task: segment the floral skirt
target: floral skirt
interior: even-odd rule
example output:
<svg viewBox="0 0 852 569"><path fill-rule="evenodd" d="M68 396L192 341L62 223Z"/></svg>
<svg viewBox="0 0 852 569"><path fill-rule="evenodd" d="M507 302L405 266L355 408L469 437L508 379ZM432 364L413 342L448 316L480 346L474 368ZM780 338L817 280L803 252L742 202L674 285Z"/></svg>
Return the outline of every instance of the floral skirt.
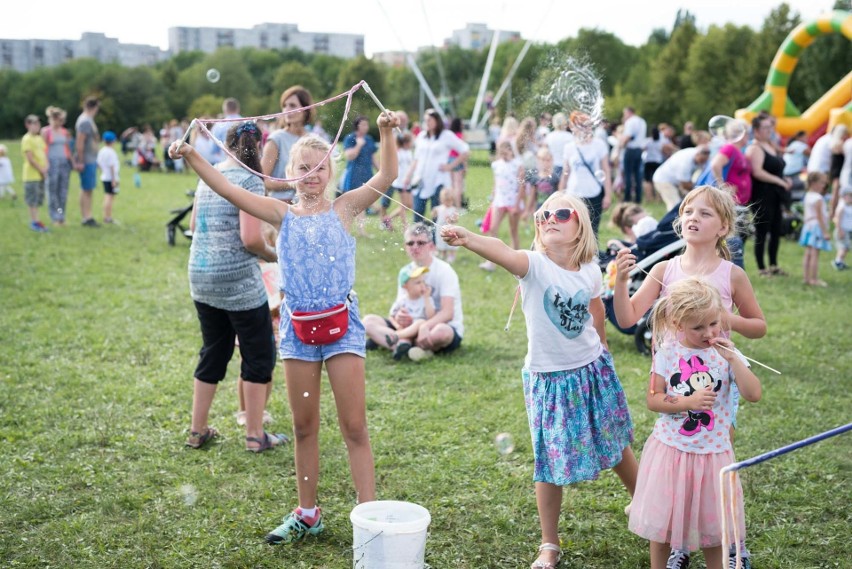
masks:
<svg viewBox="0 0 852 569"><path fill-rule="evenodd" d="M802 228L799 241L799 244L804 247L810 247L825 251L830 251L832 248L831 242L825 239L818 222L807 222Z"/></svg>
<svg viewBox="0 0 852 569"><path fill-rule="evenodd" d="M633 442L633 427L625 396L615 371L611 355L605 350L598 359L581 368L552 372L532 372L526 369L522 371L525 399L535 461L534 480L562 486L586 480L596 479L600 471L614 467L621 461L623 450Z"/></svg>
<svg viewBox="0 0 852 569"><path fill-rule="evenodd" d="M720 546L722 533L719 471L733 462L733 454L730 450L722 453L700 454L688 453L662 443L652 434L647 441L642 453L636 489L631 508L628 527L631 532L651 541L670 544L673 549L687 551ZM735 487L735 515L740 540L745 539L745 526L742 489L738 477ZM734 543L733 521L728 518L728 543Z"/></svg>

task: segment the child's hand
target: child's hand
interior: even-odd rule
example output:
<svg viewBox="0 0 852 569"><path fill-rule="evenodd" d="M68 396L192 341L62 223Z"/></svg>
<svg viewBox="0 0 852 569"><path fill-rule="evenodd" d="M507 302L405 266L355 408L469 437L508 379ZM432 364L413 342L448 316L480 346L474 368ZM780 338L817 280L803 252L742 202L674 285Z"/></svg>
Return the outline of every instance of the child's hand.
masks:
<svg viewBox="0 0 852 569"><path fill-rule="evenodd" d="M466 229L462 227L453 225L444 225L441 229L441 238L448 244L452 246L465 246L471 233Z"/></svg>
<svg viewBox="0 0 852 569"><path fill-rule="evenodd" d="M706 388L697 391L691 395L686 397L685 400L688 405L687 409L696 411L703 410L711 410L718 394L710 388Z"/></svg>
<svg viewBox="0 0 852 569"><path fill-rule="evenodd" d="M733 342L729 338L717 337L709 340L709 342L726 361L731 362L738 358L737 354L734 350L735 347Z"/></svg>
<svg viewBox="0 0 852 569"><path fill-rule="evenodd" d="M179 159L187 155L193 151L193 147L182 140L174 141L169 147L168 152L170 158L175 159Z"/></svg>
<svg viewBox="0 0 852 569"><path fill-rule="evenodd" d="M389 111L384 111L380 113L377 119L377 126L381 129L391 129L400 125L400 121L398 117L393 112Z"/></svg>
<svg viewBox="0 0 852 569"><path fill-rule="evenodd" d="M615 259L617 271L616 274L616 281L624 283L628 281L630 271L636 264L636 257L629 249L625 248L620 250L617 254Z"/></svg>

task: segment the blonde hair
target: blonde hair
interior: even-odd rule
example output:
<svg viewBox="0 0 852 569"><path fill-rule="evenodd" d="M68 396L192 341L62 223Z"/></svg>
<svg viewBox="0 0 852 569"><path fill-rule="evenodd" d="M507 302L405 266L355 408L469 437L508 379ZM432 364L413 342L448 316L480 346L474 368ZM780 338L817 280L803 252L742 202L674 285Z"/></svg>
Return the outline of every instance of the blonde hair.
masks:
<svg viewBox="0 0 852 569"><path fill-rule="evenodd" d="M710 207L716 212L727 231L717 239L716 247L717 255L726 260L731 260L731 254L727 244L727 239L733 235L736 224L736 205L732 186L723 183L721 188L708 185L700 186L687 193L679 208L678 216L673 223L673 227L677 235L682 238L682 219L685 208L699 197L703 197Z"/></svg>
<svg viewBox="0 0 852 569"><path fill-rule="evenodd" d="M565 130L568 124L568 119L564 112L559 112L553 115L551 123L553 127L554 131L559 130Z"/></svg>
<svg viewBox="0 0 852 569"><path fill-rule="evenodd" d="M653 307L649 319L653 333L655 345L661 345L667 333L676 333L678 327L682 326L687 320L696 320L706 314L717 314L720 318L724 310L724 306L718 289L706 280L698 277L690 277L678 281L668 286L666 296L662 297Z"/></svg>
<svg viewBox="0 0 852 569"><path fill-rule="evenodd" d="M296 160L300 158L305 151L314 151L319 153L324 156L328 154L331 148L330 144L318 136L311 134L307 134L298 139L296 143L291 147L288 162L286 168L286 174L288 178L297 178L300 176L295 172ZM329 169L329 186L336 180L334 161L329 158L323 158L328 165Z"/></svg>
<svg viewBox="0 0 852 569"><path fill-rule="evenodd" d="M578 236L576 242L569 245L572 249L568 260L570 265L577 266L590 262L598 255L598 243L591 224L588 209L582 199L562 191L552 193L535 213L543 210L550 209L553 204L563 204L575 210L578 223ZM546 247L542 241L541 234L541 226L536 223L534 245L536 251L546 252Z"/></svg>
<svg viewBox="0 0 852 569"><path fill-rule="evenodd" d="M6 156L8 151L6 146L4 144L0 144L0 157L4 157Z"/></svg>
<svg viewBox="0 0 852 569"><path fill-rule="evenodd" d="M442 188L439 194L439 200L442 205L448 202L451 206L453 202L453 189L449 187L444 187L446 188Z"/></svg>

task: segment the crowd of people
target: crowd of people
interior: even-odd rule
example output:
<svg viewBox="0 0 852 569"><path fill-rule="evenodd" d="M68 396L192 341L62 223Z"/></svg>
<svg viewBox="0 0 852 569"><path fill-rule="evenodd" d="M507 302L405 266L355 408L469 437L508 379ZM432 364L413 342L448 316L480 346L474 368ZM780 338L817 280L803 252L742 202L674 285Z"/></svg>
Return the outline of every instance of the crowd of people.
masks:
<svg viewBox="0 0 852 569"><path fill-rule="evenodd" d="M766 322L746 271L732 259L731 242L751 238L739 225L737 207L749 207L754 220L754 257L760 277L787 277L777 258L795 187L803 185L801 237L804 284L819 287L819 252L831 250L834 223L835 269L844 270L852 229L852 138L841 124L809 146L803 132L782 144L772 116L760 113L748 124L734 120L712 135L687 122L680 137L669 124L649 125L628 106L619 125L592 129L575 113L495 120L492 153L493 192L480 231L455 225L465 204L465 174L470 153L459 119L449 121L431 108L411 130L405 111L382 112L377 120L378 141L371 136L367 117L357 116L341 144L344 168L338 176L330 142L316 120L310 91L295 85L281 92L281 117L273 129L242 117L238 100L225 99L221 116L183 142L187 125L176 120L164 126L158 143L151 127L99 134L95 121L100 102L87 98L72 135L65 127L66 111L50 106L44 129L38 116L28 115L22 144L24 193L34 231L48 231L37 215L47 192L51 222L64 226L70 171L79 171L82 225L98 227L91 210L98 169L105 194L103 221L110 224L122 166L114 145L135 153L135 166L183 171L187 164L199 177L192 210L189 283L200 326L202 345L193 377L192 415L186 447L201 449L220 435L209 423L210 408L236 346L242 357L237 389L246 450L259 454L289 443L289 436L265 431L275 362L282 361L293 426L298 503L265 538L271 544L290 543L325 530L318 498L320 383L324 366L332 388L358 501L375 500L375 471L366 418L365 351L384 348L396 361L451 354L460 348L465 335L461 285L452 264L460 247L481 256L483 270L502 268L518 277L529 347L521 374L533 446L535 487L542 539L532 569L554 569L563 555L558 530L563 488L613 469L632 499L626 509L629 530L649 540L653 569L685 567L694 551L702 549L709 567L719 568L740 557L749 568L741 488L737 487L736 542L722 552L717 471L733 462L733 437L740 398L756 403L761 397L761 382L731 341L731 331L752 339L766 335ZM616 267L612 313L620 328L631 327L651 310L656 346L645 403L661 414L638 462L633 453L634 427L606 339L598 234L602 215L609 209L625 239L611 242ZM360 314L355 284L355 232L364 233L363 214L378 200L383 230L399 224L408 261L397 273L397 295L387 314ZM632 244L659 224L640 204L660 199L685 245L681 255L654 265L635 295L628 294L628 276L638 260ZM0 147L0 196L14 192L4 148ZM526 219L536 232L532 249L521 246L518 228ZM509 244L501 240L502 220L508 219ZM263 273L275 274L271 288Z"/></svg>

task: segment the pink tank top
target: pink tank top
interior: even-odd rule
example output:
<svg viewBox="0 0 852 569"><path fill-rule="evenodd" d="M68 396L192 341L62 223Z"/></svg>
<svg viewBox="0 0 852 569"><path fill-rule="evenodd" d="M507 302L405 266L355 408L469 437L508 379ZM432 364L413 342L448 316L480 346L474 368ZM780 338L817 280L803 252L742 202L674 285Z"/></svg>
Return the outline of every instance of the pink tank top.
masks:
<svg viewBox="0 0 852 569"><path fill-rule="evenodd" d="M733 312L733 302L731 288L731 274L733 263L722 259L715 271L707 275L703 275L703 278L716 287L720 294L723 305L728 312ZM662 280L663 286L661 292L661 296L665 296L669 285L694 275L689 275L684 272L681 266L681 256L677 256L670 260L667 264L665 272Z"/></svg>

